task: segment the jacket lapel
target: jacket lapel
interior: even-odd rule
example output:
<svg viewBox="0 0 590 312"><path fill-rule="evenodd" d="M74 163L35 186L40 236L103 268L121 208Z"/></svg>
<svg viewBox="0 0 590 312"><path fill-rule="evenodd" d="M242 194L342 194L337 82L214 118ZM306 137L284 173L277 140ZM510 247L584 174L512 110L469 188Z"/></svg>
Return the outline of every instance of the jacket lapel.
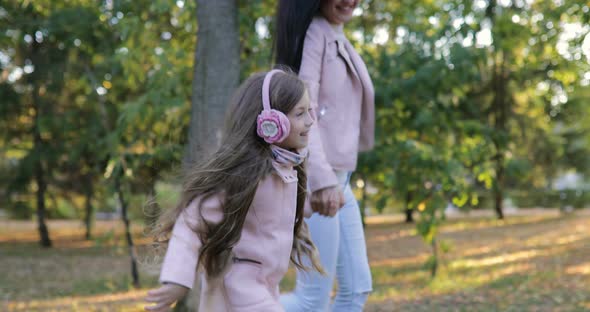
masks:
<svg viewBox="0 0 590 312"><path fill-rule="evenodd" d="M346 42L342 39L337 39L336 41L338 48L338 54L343 58L346 63L348 68L357 78L357 79L361 79L360 78L358 74L357 69L354 63L351 59L351 56L346 46Z"/></svg>
<svg viewBox="0 0 590 312"><path fill-rule="evenodd" d="M362 84L365 95L368 93L366 92L372 93L374 92L374 88L367 69L365 64L349 42L347 42L348 52L350 56L351 62Z"/></svg>
<svg viewBox="0 0 590 312"><path fill-rule="evenodd" d="M324 17L319 16L315 18L319 18L326 37L326 43L335 41L337 45L338 53L343 59L347 65L348 69L359 79L364 88L368 88L370 84L371 92L373 87L366 68L360 57L345 37L341 39L337 37L332 27Z"/></svg>

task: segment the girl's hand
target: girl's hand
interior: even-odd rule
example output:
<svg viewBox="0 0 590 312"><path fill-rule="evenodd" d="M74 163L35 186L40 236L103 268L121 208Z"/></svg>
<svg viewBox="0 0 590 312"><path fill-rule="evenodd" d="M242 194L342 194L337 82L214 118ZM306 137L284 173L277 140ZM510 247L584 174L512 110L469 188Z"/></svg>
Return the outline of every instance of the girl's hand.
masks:
<svg viewBox="0 0 590 312"><path fill-rule="evenodd" d="M159 312L170 311L172 305L186 295L189 290L188 288L176 284L168 283L160 287L160 288L148 291L148 295L144 301L154 304L149 306L145 306L145 311L154 311Z"/></svg>
<svg viewBox="0 0 590 312"><path fill-rule="evenodd" d="M333 217L337 213L340 208L344 206L345 202L344 195L340 186L338 185L325 188L312 193L310 201L313 210L319 213L320 215Z"/></svg>

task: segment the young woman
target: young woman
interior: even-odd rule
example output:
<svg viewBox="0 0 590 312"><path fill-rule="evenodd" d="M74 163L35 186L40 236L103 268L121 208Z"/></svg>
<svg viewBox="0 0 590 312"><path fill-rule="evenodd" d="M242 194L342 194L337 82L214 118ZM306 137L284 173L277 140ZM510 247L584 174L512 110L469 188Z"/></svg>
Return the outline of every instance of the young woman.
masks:
<svg viewBox="0 0 590 312"><path fill-rule="evenodd" d="M343 33L343 25L352 19L358 0L318 0L312 1L280 0L277 9L274 53L276 63L291 67L307 85L311 103L318 120L311 128L310 135L308 169L308 179L313 210L317 212L308 221L312 238L319 251L322 265L327 272L327 276L311 273L303 274L298 271L296 288L293 293L282 296L281 301L286 311L361 311L371 289L372 284L359 208L349 184L350 173L356 169L357 153L371 149L374 143L374 94L372 82L363 61ZM333 304L330 308L330 294L335 276L338 281L338 290Z"/></svg>

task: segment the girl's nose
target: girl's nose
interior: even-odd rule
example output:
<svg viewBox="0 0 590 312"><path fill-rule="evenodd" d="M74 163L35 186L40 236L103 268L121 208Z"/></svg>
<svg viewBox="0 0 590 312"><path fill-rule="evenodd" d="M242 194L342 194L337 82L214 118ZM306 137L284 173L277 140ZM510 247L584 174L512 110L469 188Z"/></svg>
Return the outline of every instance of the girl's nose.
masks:
<svg viewBox="0 0 590 312"><path fill-rule="evenodd" d="M306 125L307 127L311 127L315 121L315 119L313 113L314 112L308 112L307 115L306 121Z"/></svg>

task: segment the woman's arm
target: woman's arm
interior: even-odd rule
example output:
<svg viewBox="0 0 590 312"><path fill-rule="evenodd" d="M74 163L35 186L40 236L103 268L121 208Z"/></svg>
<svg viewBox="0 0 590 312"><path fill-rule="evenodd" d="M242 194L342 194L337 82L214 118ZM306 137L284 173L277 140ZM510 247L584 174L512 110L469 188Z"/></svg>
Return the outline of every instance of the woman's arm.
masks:
<svg viewBox="0 0 590 312"><path fill-rule="evenodd" d="M310 188L312 192L332 186L338 185L338 180L330 164L328 163L321 139L317 121L319 89L321 81L322 66L325 47L325 40L320 26L313 20L308 29L304 40L301 65L299 73L300 78L307 84L310 99L310 103L314 112L316 117L316 121L311 127L308 147L310 151L310 155L308 161L308 179Z"/></svg>

